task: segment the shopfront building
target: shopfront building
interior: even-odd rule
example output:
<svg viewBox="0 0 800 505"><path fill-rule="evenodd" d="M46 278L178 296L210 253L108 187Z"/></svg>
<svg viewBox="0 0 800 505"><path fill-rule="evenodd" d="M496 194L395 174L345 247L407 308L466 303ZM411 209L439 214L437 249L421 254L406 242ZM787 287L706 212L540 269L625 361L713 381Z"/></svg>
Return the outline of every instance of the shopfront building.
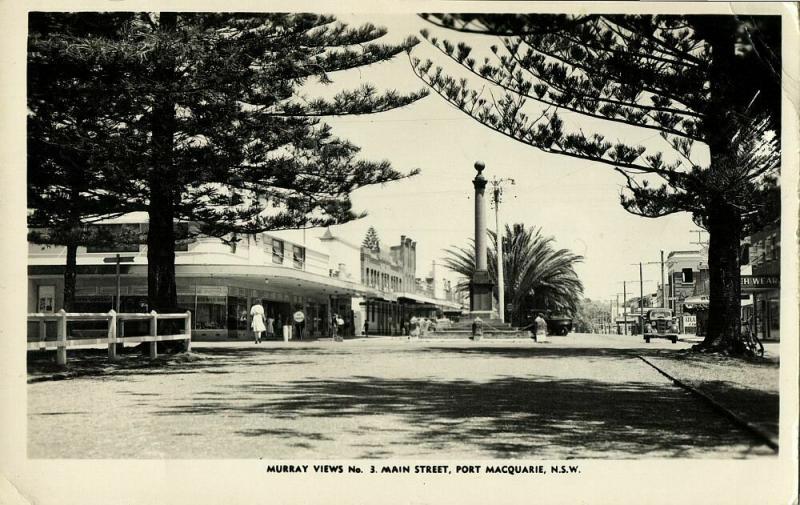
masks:
<svg viewBox="0 0 800 505"><path fill-rule="evenodd" d="M262 304L268 317L274 318L275 338L282 338L282 325L293 326L291 316L298 310L306 314L305 333L308 338L328 337L331 332L331 315L338 312L347 320L352 320L352 299L364 293L358 284L328 276L329 259L325 254L268 234L262 234L256 237L246 237L231 247L214 238L197 238L176 253L176 282L178 311L192 311L193 338L198 340L251 339L249 310L255 302ZM75 312L105 312L118 307L123 312L148 312L147 297L147 254L145 245L138 245L135 250L129 245L124 252L129 261L120 265L118 280L115 265L107 262L121 251L79 248L78 257ZM33 312L57 312L63 305L64 250L30 244L28 272L28 311Z"/></svg>

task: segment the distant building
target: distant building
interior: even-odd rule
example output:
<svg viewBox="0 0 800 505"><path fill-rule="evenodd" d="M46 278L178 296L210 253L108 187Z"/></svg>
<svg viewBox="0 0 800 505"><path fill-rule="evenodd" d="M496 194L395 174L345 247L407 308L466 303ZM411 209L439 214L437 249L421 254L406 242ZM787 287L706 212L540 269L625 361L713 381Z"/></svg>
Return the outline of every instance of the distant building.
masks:
<svg viewBox="0 0 800 505"><path fill-rule="evenodd" d="M772 340L780 340L780 264L781 246L780 219L749 236L743 241L742 254L742 260L743 270L749 269L750 273L742 275L742 294L750 297L750 303L742 309L742 318L751 324L752 329L761 339Z"/></svg>
<svg viewBox="0 0 800 505"><path fill-rule="evenodd" d="M416 255L417 243L405 235L401 235L399 244L379 251L350 243L328 229L320 239L333 258L347 258L347 261L339 264L336 271L338 276L343 271L360 271L360 280L365 293L357 302L358 308L354 310L355 331L358 336L367 328L370 334L397 335L408 331L408 322L412 316L434 317L448 310L459 311L461 304L452 299L435 297L432 289L419 285L416 275L417 262Z"/></svg>
<svg viewBox="0 0 800 505"><path fill-rule="evenodd" d="M678 318L678 322L681 333L697 333L697 318L695 314L685 310L684 301L696 295L697 286L707 283L707 252L699 250L690 250L688 251L674 251L669 253L665 262L667 277L668 307L673 310L673 315Z"/></svg>

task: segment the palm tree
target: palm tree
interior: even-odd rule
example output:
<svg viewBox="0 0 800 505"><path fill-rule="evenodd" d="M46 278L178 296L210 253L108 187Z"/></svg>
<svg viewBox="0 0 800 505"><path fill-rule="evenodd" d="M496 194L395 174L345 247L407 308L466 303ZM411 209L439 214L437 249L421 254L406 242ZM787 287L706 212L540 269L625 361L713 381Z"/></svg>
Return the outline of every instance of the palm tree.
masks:
<svg viewBox="0 0 800 505"><path fill-rule="evenodd" d="M511 227L506 225L503 240L504 291L506 303L511 305L512 323L524 323L525 307L568 314L575 314L583 292L583 286L574 270L574 265L582 261L583 257L565 249L553 249L554 238L542 236L540 228L527 228L519 222ZM456 286L458 290L469 291L469 282L475 270L474 240L470 240L471 247L454 246L446 250L447 256L443 261L447 268L463 276ZM489 275L495 285L495 296L497 296L497 286L496 251L497 237L495 232L488 231L492 245L487 251Z"/></svg>

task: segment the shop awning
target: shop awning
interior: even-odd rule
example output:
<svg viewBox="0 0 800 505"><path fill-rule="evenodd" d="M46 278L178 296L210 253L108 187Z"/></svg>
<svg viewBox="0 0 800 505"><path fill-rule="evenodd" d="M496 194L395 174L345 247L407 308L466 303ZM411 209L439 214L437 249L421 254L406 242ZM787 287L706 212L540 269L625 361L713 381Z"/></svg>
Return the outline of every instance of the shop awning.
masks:
<svg viewBox="0 0 800 505"><path fill-rule="evenodd" d="M451 301L438 299L415 293L402 292L404 293L398 293L398 298L403 298L418 303L434 305L442 308L461 309L461 304Z"/></svg>

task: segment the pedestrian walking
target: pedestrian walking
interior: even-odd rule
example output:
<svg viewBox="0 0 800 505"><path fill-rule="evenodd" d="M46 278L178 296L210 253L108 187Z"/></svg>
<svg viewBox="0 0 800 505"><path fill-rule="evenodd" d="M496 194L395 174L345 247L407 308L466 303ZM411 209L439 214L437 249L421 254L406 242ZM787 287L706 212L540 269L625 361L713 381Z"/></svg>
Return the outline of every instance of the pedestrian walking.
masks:
<svg viewBox="0 0 800 505"><path fill-rule="evenodd" d="M266 320L266 337L268 340L274 338L275 328L275 319L270 315L269 315Z"/></svg>
<svg viewBox="0 0 800 505"><path fill-rule="evenodd" d="M420 334L420 324L418 319L415 316L410 319L409 326L409 340L418 338Z"/></svg>
<svg viewBox="0 0 800 505"><path fill-rule="evenodd" d="M544 320L543 314L539 313L534 321L534 327L535 331L534 336L534 340L537 342L547 342L547 324L545 318Z"/></svg>
<svg viewBox="0 0 800 505"><path fill-rule="evenodd" d="M343 335L342 335L344 323L345 322L338 314L334 314L332 322L334 340L339 342L343 341Z"/></svg>
<svg viewBox="0 0 800 505"><path fill-rule="evenodd" d="M364 336L368 336L369 334L369 322L365 320L364 325Z"/></svg>
<svg viewBox="0 0 800 505"><path fill-rule="evenodd" d="M259 303L257 303L252 306L250 312L251 318L251 328L254 334L254 343L258 344L261 343L261 336L264 331L266 331L266 327L264 319L264 307Z"/></svg>

